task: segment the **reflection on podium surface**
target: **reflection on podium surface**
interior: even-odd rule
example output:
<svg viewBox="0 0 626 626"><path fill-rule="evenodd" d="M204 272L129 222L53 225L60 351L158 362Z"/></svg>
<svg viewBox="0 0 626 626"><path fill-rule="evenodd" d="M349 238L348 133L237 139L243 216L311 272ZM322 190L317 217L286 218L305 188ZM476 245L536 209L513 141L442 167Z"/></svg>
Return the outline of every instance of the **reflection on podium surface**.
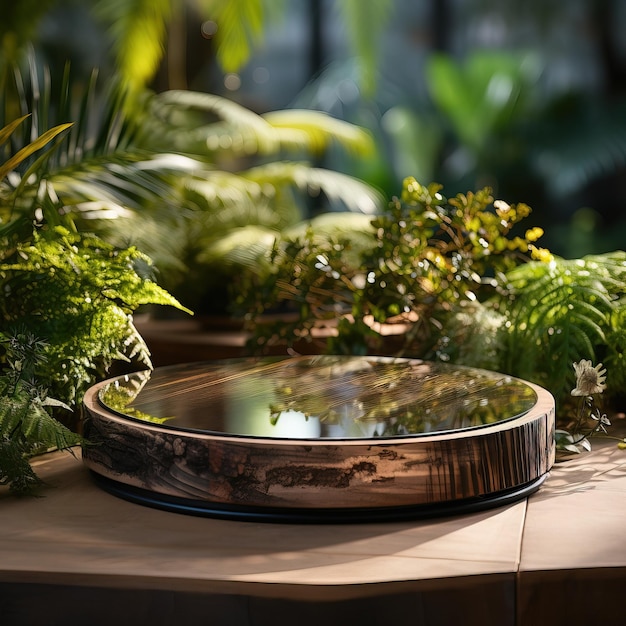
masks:
<svg viewBox="0 0 626 626"><path fill-rule="evenodd" d="M337 439L417 436L475 428L518 417L531 410L537 400L535 390L524 382L499 373L403 358L333 356L255 358L181 365L127 375L112 380L100 391L99 400L108 408L128 418L154 422L177 429L234 435L286 439Z"/></svg>

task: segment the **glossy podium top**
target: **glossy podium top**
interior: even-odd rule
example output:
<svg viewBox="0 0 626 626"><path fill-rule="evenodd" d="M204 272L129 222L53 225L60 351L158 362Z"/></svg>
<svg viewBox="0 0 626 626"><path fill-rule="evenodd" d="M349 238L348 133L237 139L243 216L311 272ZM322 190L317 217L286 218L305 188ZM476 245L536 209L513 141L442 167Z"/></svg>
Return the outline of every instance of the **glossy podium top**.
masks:
<svg viewBox="0 0 626 626"><path fill-rule="evenodd" d="M103 406L128 419L157 423L165 428L222 435L287 439L352 439L418 436L478 428L524 415L536 405L537 395L533 388L520 380L489 371L410 359L378 357L305 356L290 358L253 358L180 365L126 375L111 380L100 390L98 399Z"/></svg>

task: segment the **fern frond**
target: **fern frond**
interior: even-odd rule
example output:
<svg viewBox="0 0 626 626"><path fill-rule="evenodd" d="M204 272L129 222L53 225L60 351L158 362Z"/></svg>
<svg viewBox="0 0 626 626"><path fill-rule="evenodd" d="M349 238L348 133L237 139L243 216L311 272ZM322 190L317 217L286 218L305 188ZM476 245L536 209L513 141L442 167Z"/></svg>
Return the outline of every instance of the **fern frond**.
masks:
<svg viewBox="0 0 626 626"><path fill-rule="evenodd" d="M32 445L41 449L51 448L66 449L78 444L83 440L78 434L71 431L51 416L48 413L38 401L30 404L30 409L25 415L19 428L28 442L32 442Z"/></svg>
<svg viewBox="0 0 626 626"><path fill-rule="evenodd" d="M61 228L34 234L32 244L21 244L11 262L1 265L4 298L0 303L0 314L5 324L27 324L32 333L47 340L46 363L35 371L38 380L48 388L53 396L74 407L80 403L83 393L96 377L104 376L114 361L141 357L145 366L150 367L148 350L132 324L131 313L144 304L163 304L185 309L150 278L150 260L135 249L120 250L96 237L80 236Z"/></svg>
<svg viewBox="0 0 626 626"><path fill-rule="evenodd" d="M22 494L31 492L42 484L42 482L33 470L29 462L29 448L16 438L11 438L0 435L0 485L9 485L10 490L15 493Z"/></svg>
<svg viewBox="0 0 626 626"><path fill-rule="evenodd" d="M177 205L179 199L177 195L181 175L187 175L201 167L197 161L178 155L150 155L137 150L132 152L123 152L87 159L50 173L47 178L58 200L67 212L75 212L85 219L114 219L118 217L127 217L131 210L141 211L158 205L171 207Z"/></svg>
<svg viewBox="0 0 626 626"><path fill-rule="evenodd" d="M582 261L588 271L601 280L603 284L609 287L617 293L622 293L626 282L626 251L619 250L598 255L590 255L585 257Z"/></svg>
<svg viewBox="0 0 626 626"><path fill-rule="evenodd" d="M625 293L626 283L610 269L620 261L620 254L569 260L556 258L552 263L546 264L533 262L521 265L507 274L510 285L511 301L506 310L508 322L506 362L503 366L508 372L537 382L552 390L557 398L567 392L573 379L572 363L584 358L595 361L608 340L616 301L616 293Z"/></svg>
<svg viewBox="0 0 626 626"><path fill-rule="evenodd" d="M26 331L18 331L1 335L6 361L0 371L0 484L9 485L12 491L20 493L29 492L41 483L27 460L31 455L52 448L67 449L82 442L82 437L71 431L48 413L47 407L70 409L65 404L49 397L32 383L37 365L45 359L45 344Z"/></svg>

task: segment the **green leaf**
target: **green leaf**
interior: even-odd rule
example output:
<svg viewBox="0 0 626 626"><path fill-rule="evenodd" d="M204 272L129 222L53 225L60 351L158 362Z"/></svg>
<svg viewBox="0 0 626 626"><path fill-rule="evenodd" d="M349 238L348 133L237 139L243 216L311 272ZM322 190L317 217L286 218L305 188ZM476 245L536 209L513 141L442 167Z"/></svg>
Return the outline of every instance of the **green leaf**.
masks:
<svg viewBox="0 0 626 626"><path fill-rule="evenodd" d="M371 156L375 148L371 135L366 131L356 126L334 118L322 112L293 109L267 113L262 116L277 132L281 146L288 147L305 148L317 154L323 153L331 143L335 143L362 156Z"/></svg>
<svg viewBox="0 0 626 626"><path fill-rule="evenodd" d="M0 130L0 145L3 145L12 135L16 129L20 126L22 122L30 116L30 113L19 118L14 120L1 129Z"/></svg>
<svg viewBox="0 0 626 626"><path fill-rule="evenodd" d="M619 301L618 295L626 293L625 275L615 271L616 257L599 255L572 260L556 258L549 264L534 262L522 264L507 274L510 287L510 299L507 305L508 331L507 363L502 365L507 372L532 380L549 388L558 399L566 395L573 384L571 363L586 357L595 361L598 350L607 344L611 332L611 320Z"/></svg>
<svg viewBox="0 0 626 626"><path fill-rule="evenodd" d="M264 4L262 0L238 0L234 2L230 0L215 0L212 4L212 19L219 25L215 38L217 45L217 58L224 72L238 72L242 67L249 60L253 47L261 42L264 29Z"/></svg>
<svg viewBox="0 0 626 626"><path fill-rule="evenodd" d="M177 4L172 0L99 0L96 7L98 15L109 24L109 34L114 43L118 67L125 83L133 90L141 89L153 78L162 58L166 39L167 25Z"/></svg>
<svg viewBox="0 0 626 626"><path fill-rule="evenodd" d="M499 52L487 51L477 51L461 64L448 55L440 54L433 55L427 64L426 73L428 83L433 99L448 118L454 130L465 145L478 152L495 131L512 116L517 109L523 85L528 81L527 68L531 67L527 59Z"/></svg>
<svg viewBox="0 0 626 626"><path fill-rule="evenodd" d="M229 150L236 149L237 145L241 145L240 151L251 153L258 151L268 154L276 152L279 146L277 134L269 123L262 117L235 102L215 95L189 91L171 90L155 96L150 105L157 120L167 121L171 112L183 110L196 111L213 114L228 126L221 126L215 123L199 125L193 116L188 118L188 128L181 124L177 126L167 123L162 126L160 130L169 132L166 141L174 140L178 146L180 139L176 142L176 134L184 133L184 141L203 146L203 151L218 150L221 144ZM221 137L230 137L230 141L219 142Z"/></svg>
<svg viewBox="0 0 626 626"><path fill-rule="evenodd" d="M317 195L320 191L324 192L330 201L345 205L348 210L364 213L370 215L376 215L384 204L383 196L369 185L354 178L336 171L310 167L304 164L293 162L277 162L259 166L240 173L245 178L260 183L269 183L279 187L286 184L294 187L303 192Z"/></svg>
<svg viewBox="0 0 626 626"><path fill-rule="evenodd" d="M0 165L0 180L2 180L7 174L13 170L22 162L30 156L50 143L50 141L65 130L71 127L73 123L66 123L55 127L45 132L32 142L22 148L2 165Z"/></svg>
<svg viewBox="0 0 626 626"><path fill-rule="evenodd" d="M365 95L370 97L375 93L377 70L377 61L379 57L381 36L388 23L395 4L388 0L377 0L373 2L363 2L363 0L344 0L335 5L336 9L341 12L347 35L351 45L351 49L360 62L361 70L361 82Z"/></svg>

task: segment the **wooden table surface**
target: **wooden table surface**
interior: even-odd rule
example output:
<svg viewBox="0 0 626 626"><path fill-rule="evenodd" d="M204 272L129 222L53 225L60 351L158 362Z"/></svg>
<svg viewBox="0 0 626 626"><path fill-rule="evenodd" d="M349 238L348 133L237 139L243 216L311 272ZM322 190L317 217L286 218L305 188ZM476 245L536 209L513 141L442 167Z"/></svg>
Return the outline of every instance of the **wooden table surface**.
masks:
<svg viewBox="0 0 626 626"><path fill-rule="evenodd" d="M225 624L229 625L336 624L473 624L506 626L516 624L626 624L626 606L622 600L626 577L626 452L617 449L614 442L596 439L592 452L555 466L538 493L519 503L478 513L428 520L362 524L304 525L218 520L152 509L114 497L98 488L78 456L56 452L35 459L34 468L48 485L41 497L14 498L4 487L0 491L0 625L17 624Z"/></svg>

